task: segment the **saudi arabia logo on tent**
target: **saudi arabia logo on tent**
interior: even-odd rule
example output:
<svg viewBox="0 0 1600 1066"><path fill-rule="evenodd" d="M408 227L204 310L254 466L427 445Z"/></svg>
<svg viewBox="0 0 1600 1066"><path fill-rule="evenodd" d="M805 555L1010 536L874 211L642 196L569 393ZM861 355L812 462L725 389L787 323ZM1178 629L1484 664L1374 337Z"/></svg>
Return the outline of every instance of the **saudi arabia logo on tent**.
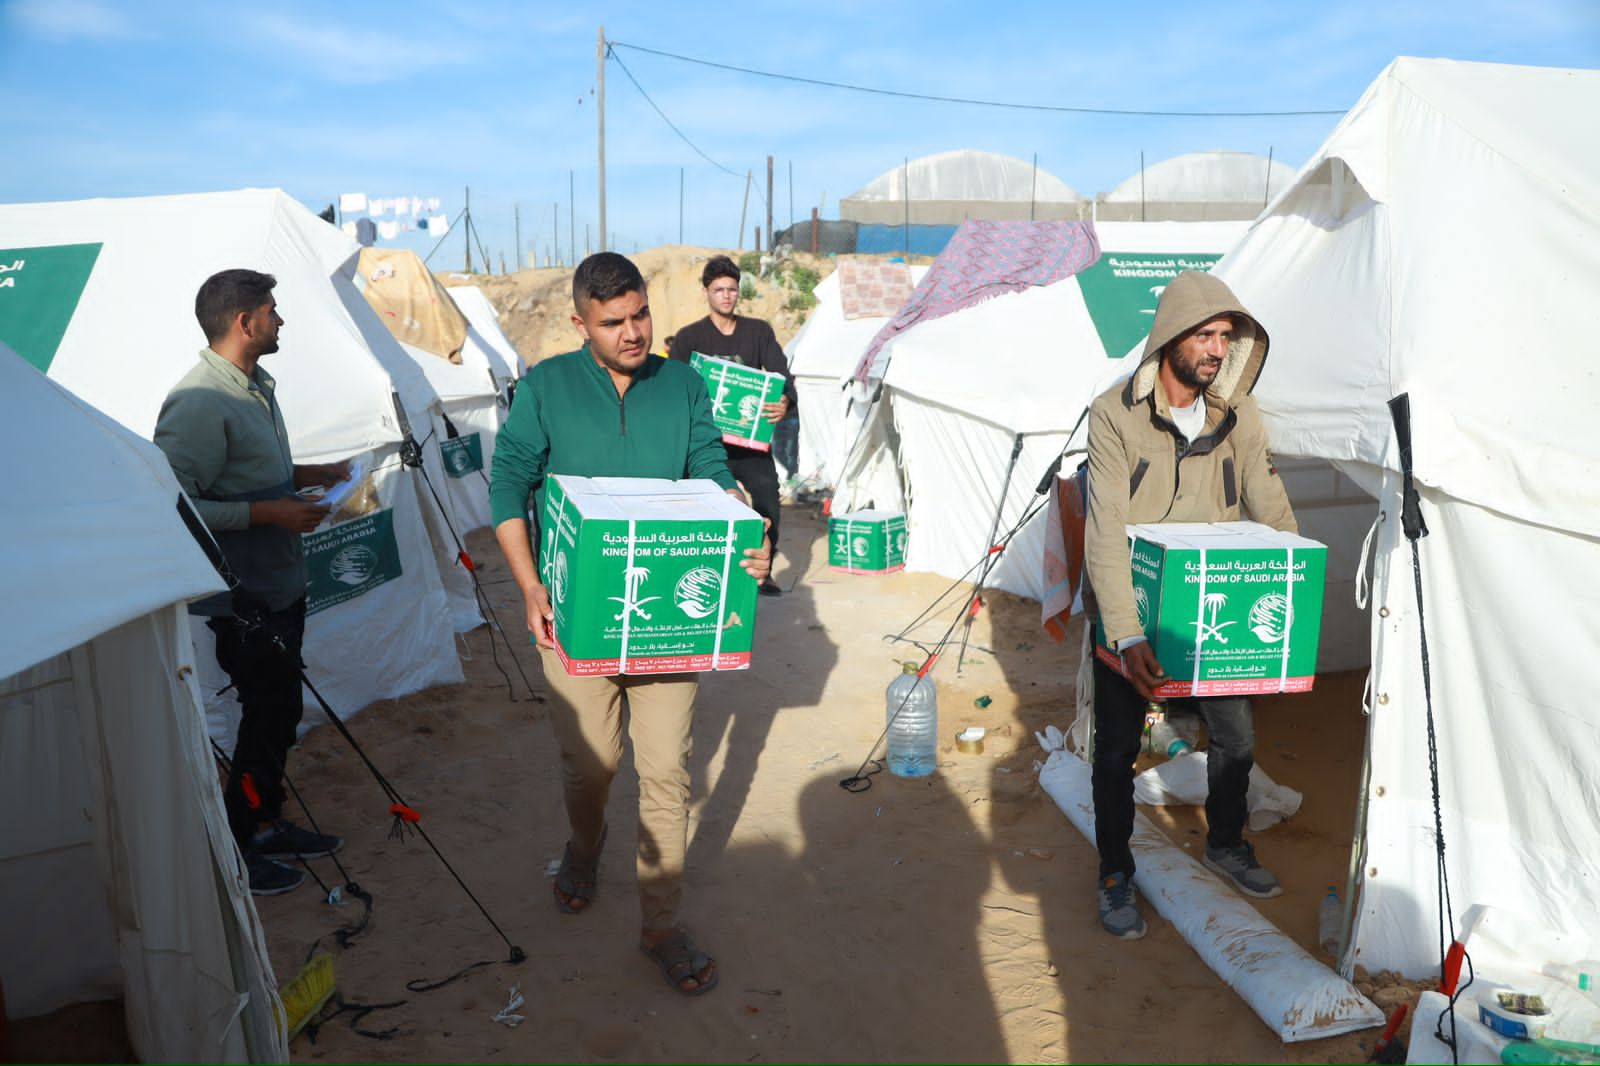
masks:
<svg viewBox="0 0 1600 1066"><path fill-rule="evenodd" d="M1077 275L1081 293L1108 358L1121 360L1150 331L1156 306L1167 284L1180 273L1187 270L1209 271L1221 255L1196 253L1127 253L1107 251L1090 267Z"/></svg>
<svg viewBox="0 0 1600 1066"><path fill-rule="evenodd" d="M363 545L357 544L338 552L330 563L329 572L331 577L344 584L351 586L360 586L370 579L378 564L378 556L373 550Z"/></svg>
<svg viewBox="0 0 1600 1066"><path fill-rule="evenodd" d="M102 247L101 243L0 249L0 340L40 371L47 374L76 309Z"/></svg>
<svg viewBox="0 0 1600 1066"><path fill-rule="evenodd" d="M394 532L392 510L384 509L302 537L308 575L307 590L307 613L311 614L362 595L402 575L403 569Z"/></svg>
<svg viewBox="0 0 1600 1066"><path fill-rule="evenodd" d="M458 478L464 477L483 468L481 436L478 432L441 441L441 453L447 473L450 477Z"/></svg>

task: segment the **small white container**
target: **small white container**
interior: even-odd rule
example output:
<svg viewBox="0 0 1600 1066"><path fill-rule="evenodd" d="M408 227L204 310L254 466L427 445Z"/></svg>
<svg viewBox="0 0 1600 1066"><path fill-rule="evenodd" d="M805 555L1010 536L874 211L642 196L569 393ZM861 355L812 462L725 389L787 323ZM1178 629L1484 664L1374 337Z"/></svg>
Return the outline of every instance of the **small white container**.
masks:
<svg viewBox="0 0 1600 1066"><path fill-rule="evenodd" d="M1479 998L1479 1021L1498 1034L1511 1038L1533 1040L1542 1036L1552 1014L1539 995L1515 990L1499 990L1486 993Z"/></svg>

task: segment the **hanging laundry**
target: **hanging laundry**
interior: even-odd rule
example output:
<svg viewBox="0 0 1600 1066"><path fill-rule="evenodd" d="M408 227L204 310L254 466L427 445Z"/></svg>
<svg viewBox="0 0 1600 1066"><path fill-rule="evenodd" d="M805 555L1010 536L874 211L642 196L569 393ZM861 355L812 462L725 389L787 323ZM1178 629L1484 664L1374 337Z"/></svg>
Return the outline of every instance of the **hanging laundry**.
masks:
<svg viewBox="0 0 1600 1066"><path fill-rule="evenodd" d="M392 220L383 220L378 223L378 233L380 238L386 240L393 240L398 237L400 230L400 225L398 221Z"/></svg>
<svg viewBox="0 0 1600 1066"><path fill-rule="evenodd" d="M352 239L357 239L357 225L355 221L347 221L342 224L340 228L342 232Z"/></svg>
<svg viewBox="0 0 1600 1066"><path fill-rule="evenodd" d="M449 219L443 214L431 215L426 220L426 231L430 236L443 237L449 233Z"/></svg>
<svg viewBox="0 0 1600 1066"><path fill-rule="evenodd" d="M367 211L367 198L365 193L344 193L340 195L339 202L340 211L347 214Z"/></svg>

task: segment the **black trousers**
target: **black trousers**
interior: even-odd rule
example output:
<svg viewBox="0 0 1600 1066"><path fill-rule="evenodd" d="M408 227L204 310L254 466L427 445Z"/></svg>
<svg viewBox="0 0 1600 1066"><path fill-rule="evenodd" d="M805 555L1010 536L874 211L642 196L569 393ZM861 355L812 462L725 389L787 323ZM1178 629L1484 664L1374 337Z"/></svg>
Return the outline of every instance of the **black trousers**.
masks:
<svg viewBox="0 0 1600 1066"><path fill-rule="evenodd" d="M234 617L214 618L207 623L215 635L217 661L233 683L242 712L228 779L223 797L230 828L241 849L247 846L259 823L280 818L285 796L283 781L285 761L303 712L301 657L307 602L303 599L287 608L267 614L260 628L248 629ZM272 638L282 641L282 650Z"/></svg>
<svg viewBox="0 0 1600 1066"><path fill-rule="evenodd" d="M759 515L771 521L768 537L774 558L776 556L780 521L779 482L772 454L751 449L729 447L728 452L728 463L733 476L744 485L751 499L751 506Z"/></svg>
<svg viewBox="0 0 1600 1066"><path fill-rule="evenodd" d="M1092 780L1096 834L1101 878L1120 872L1132 877L1136 871L1130 844L1134 821L1133 764L1141 748L1145 703L1132 684L1097 658L1094 663L1094 745ZM1207 761L1208 793L1206 808L1208 827L1207 844L1214 848L1240 844L1248 812L1246 795L1253 761L1254 732L1250 701L1243 697L1207 699L1177 699L1166 701L1170 708L1196 710L1205 720L1208 732Z"/></svg>

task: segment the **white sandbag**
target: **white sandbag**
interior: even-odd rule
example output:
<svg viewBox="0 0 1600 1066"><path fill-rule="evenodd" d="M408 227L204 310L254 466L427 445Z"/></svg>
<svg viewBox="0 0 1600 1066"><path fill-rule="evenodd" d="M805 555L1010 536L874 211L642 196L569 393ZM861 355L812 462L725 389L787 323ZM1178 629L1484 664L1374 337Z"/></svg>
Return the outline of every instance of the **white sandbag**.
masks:
<svg viewBox="0 0 1600 1066"><path fill-rule="evenodd" d="M1138 865L1136 886L1224 981L1235 989L1259 1016L1285 1043L1322 1038L1384 1024L1384 1014L1345 980L1307 953L1192 857L1172 845L1142 814L1136 815L1132 846ZM1040 782L1073 824L1092 842L1095 838L1090 766L1071 754L1053 750L1039 775Z"/></svg>
<svg viewBox="0 0 1600 1066"><path fill-rule="evenodd" d="M1181 754L1138 775L1134 783L1136 803L1149 805L1203 805L1207 796L1207 752L1190 752ZM1252 766L1247 794L1248 824L1251 831L1259 832L1292 816L1300 809L1303 797L1297 790L1277 783L1259 766Z"/></svg>

